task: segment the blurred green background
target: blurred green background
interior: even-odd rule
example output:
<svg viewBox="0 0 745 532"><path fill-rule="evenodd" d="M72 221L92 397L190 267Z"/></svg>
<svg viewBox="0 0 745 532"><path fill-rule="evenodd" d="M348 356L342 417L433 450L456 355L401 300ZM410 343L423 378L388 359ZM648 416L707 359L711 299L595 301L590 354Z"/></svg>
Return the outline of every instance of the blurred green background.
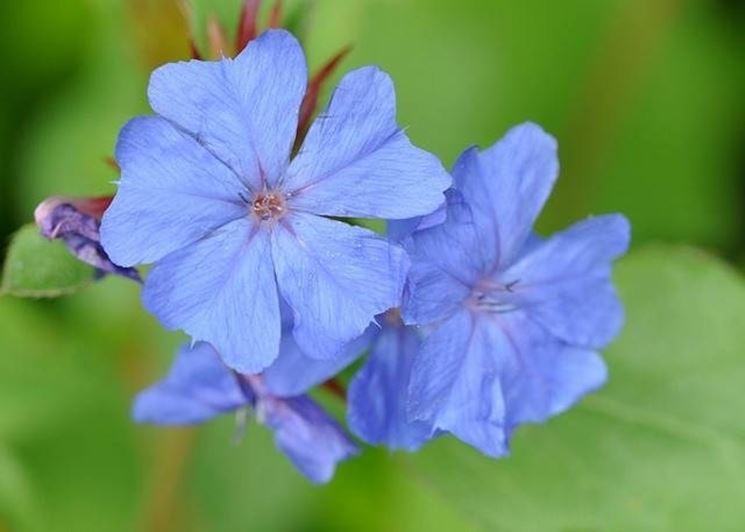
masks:
<svg viewBox="0 0 745 532"><path fill-rule="evenodd" d="M317 66L346 43L355 46L341 70L376 62L396 79L400 121L415 142L439 155L448 166L468 144L489 145L514 124L530 118L558 137L563 174L539 226L552 231L592 213L623 211L633 222L634 251L619 264L617 280L629 314L623 335L606 353L611 369L610 385L572 411L542 426L519 430L511 458L494 462L451 440L438 441L414 457L367 448L362 457L342 465L330 486L311 487L274 448L269 433L252 424L240 445L233 442L234 421L228 417L197 429L160 429L134 426L127 415L134 392L161 376L182 336L164 332L140 305L137 286L111 278L64 299L36 300L0 296L0 531L457 531L743 530L745 526L745 296L745 54L745 3L735 0L321 0L305 3L309 15L302 28L311 66ZM34 206L46 196L112 193L115 173L106 163L120 127L131 116L147 112L145 91L149 70L164 62L185 58L187 24L176 0L36 0L0 3L0 231L4 245L19 226L31 220ZM201 43L210 13L233 29L240 0L196 0L193 21Z"/></svg>

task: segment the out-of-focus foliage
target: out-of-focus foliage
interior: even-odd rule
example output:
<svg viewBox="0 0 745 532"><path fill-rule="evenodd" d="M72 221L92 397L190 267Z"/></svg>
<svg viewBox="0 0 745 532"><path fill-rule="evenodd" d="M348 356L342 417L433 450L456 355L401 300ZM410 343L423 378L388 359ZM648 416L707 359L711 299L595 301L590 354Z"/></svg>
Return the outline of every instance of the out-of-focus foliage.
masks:
<svg viewBox="0 0 745 532"><path fill-rule="evenodd" d="M343 464L329 487L311 487L272 447L270 435L251 424L241 444L233 445L234 423L229 417L199 429L169 430L133 426L127 414L133 394L161 374L182 337L165 331L141 308L136 284L111 277L65 299L37 301L0 297L0 530L58 531L419 530L735 530L743 520L743 427L737 406L741 404L743 292L741 275L712 257L664 245L636 252L623 262L617 278L630 315L623 336L608 353L612 373L609 387L574 411L518 435L512 458L494 463L456 442L438 442L415 458L368 449L361 459ZM558 137L563 167L560 182L541 225L553 230L589 213L623 211L633 221L635 247L650 241L685 242L740 261L745 250L744 107L745 8L733 0L525 0L316 0L303 27L312 68L346 44L355 46L341 70L376 62L396 80L400 118L414 142L440 155L448 165L468 143L490 144L514 123L532 118ZM0 230L6 243L17 228L31 220L34 205L49 195L95 195L112 192L116 174L103 160L112 153L117 131L130 116L147 112L145 89L149 70L161 63L188 57L185 28L177 0L37 0L0 3ZM204 44L206 19L213 12L232 30L239 0L196 0L193 21ZM290 12L304 3L287 1Z"/></svg>
<svg viewBox="0 0 745 532"><path fill-rule="evenodd" d="M71 255L61 241L50 241L42 237L34 224L27 224L17 231L9 244L4 267L2 271L2 284L0 284L0 294L24 297L54 297L72 293L88 285L94 278L94 268L81 262Z"/></svg>

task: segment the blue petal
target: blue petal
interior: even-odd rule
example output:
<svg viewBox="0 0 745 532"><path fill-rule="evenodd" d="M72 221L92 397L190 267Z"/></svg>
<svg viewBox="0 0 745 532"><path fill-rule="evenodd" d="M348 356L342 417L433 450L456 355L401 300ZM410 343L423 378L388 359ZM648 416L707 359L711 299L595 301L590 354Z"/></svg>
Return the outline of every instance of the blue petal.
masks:
<svg viewBox="0 0 745 532"><path fill-rule="evenodd" d="M521 299L532 319L536 320L560 339L580 347L601 348L611 341L619 332L623 323L623 308L612 285L610 276L612 261L627 251L631 232L627 221L622 215L608 215L591 218L579 223L539 244L502 275L503 279L517 281L513 289L515 296Z"/></svg>
<svg viewBox="0 0 745 532"><path fill-rule="evenodd" d="M428 215L415 217L402 220L387 220L387 236L394 242L400 242L412 235L415 231L419 231L442 224L447 218L447 202L444 202L437 210Z"/></svg>
<svg viewBox="0 0 745 532"><path fill-rule="evenodd" d="M274 184L287 168L296 130L300 105L307 85L307 70L302 50L296 39L285 30L269 30L252 42L233 60L225 58L217 62L192 61L168 64L156 70L151 77L148 93L151 105L154 111L177 124L194 137L219 159L235 171L250 188L257 189L264 183Z"/></svg>
<svg viewBox="0 0 745 532"><path fill-rule="evenodd" d="M385 325L381 332L366 363L359 371L350 384L348 394L348 426L353 433L370 444L386 444L389 448L414 451L421 447L430 437L431 431L429 424L421 421L408 421L406 406L407 389L413 361L419 348L420 340L415 330L409 327Z"/></svg>
<svg viewBox="0 0 745 532"><path fill-rule="evenodd" d="M496 144L480 153L474 148L465 151L454 167L453 174L456 188L461 192L473 211L474 218L485 252L490 254L491 262L497 262L502 269L513 262L531 232L535 221L550 193L558 174L557 146L554 138L547 134L538 125L527 123L513 128Z"/></svg>
<svg viewBox="0 0 745 532"><path fill-rule="evenodd" d="M283 399L267 396L259 399L257 406L258 418L274 431L277 446L307 478L316 483L324 483L329 481L333 475L337 463L358 453L358 449L336 422L325 413L321 407L305 396Z"/></svg>
<svg viewBox="0 0 745 532"><path fill-rule="evenodd" d="M277 290L272 265L268 232L251 224L249 220L244 218L230 223L190 247L167 256L154 267L147 278L143 294L145 305L167 328L184 330L195 339L210 342L217 350L228 365L242 373L258 373L272 363L278 354L281 328Z"/></svg>
<svg viewBox="0 0 745 532"><path fill-rule="evenodd" d="M511 360L504 367L502 379L507 407L509 431L520 424L542 422L555 415L564 412L585 395L601 387L607 379L607 369L601 357L595 352L571 346L555 338L538 324L533 323L523 315L518 313L501 320L500 325L502 332L510 341L510 350L502 354Z"/></svg>
<svg viewBox="0 0 745 532"><path fill-rule="evenodd" d="M505 431L506 414L502 387L500 381L501 355L509 349L507 339L485 320L477 319L466 311L461 311L442 324L425 339L412 367L408 398L408 412L411 419L423 420L431 424L434 430L447 431L489 456L497 457L507 453L507 435Z"/></svg>
<svg viewBox="0 0 745 532"><path fill-rule="evenodd" d="M472 287L484 273L492 268L483 255L483 247L476 230L470 209L463 201L461 196L455 191L448 191L447 221L433 227L415 232L405 243L411 262L408 281L408 287L402 310L404 321L408 324L424 325L447 318L462 307L463 300L469 295Z"/></svg>
<svg viewBox="0 0 745 532"><path fill-rule="evenodd" d="M263 374L264 382L271 393L280 396L295 396L303 393L333 377L363 354L379 331L377 325L370 325L363 335L344 346L336 356L329 360L320 360L309 356L300 349L292 334L292 328L283 331L279 356L274 362Z"/></svg>
<svg viewBox="0 0 745 532"><path fill-rule="evenodd" d="M289 168L286 184L293 197L291 203L295 208L323 215L399 219L427 214L435 210L444 200L442 192L450 186L451 179L437 158L431 154L412 145L406 135L397 125L394 86L389 76L375 67L365 67L349 73L342 80L334 93L327 109L314 123L310 129L301 150Z"/></svg>
<svg viewBox="0 0 745 532"><path fill-rule="evenodd" d="M95 202L95 199L70 200L78 204L68 203L65 198L53 198L46 199L37 207L34 214L42 236L49 239L61 239L65 244L68 250L79 260L96 268L97 274L102 275L109 273L123 276L138 282L142 282L139 272L134 268L130 267L124 268L113 263L104 250L100 243L99 222L93 215L84 212L82 205L88 202Z"/></svg>
<svg viewBox="0 0 745 532"><path fill-rule="evenodd" d="M116 156L122 172L118 193L104 215L101 227L101 241L109 257L116 263L123 266L152 262L199 239L211 231L246 214L239 197L244 187L232 172L216 160L193 139L180 132L165 120L155 117L142 117L131 120L121 131L116 148Z"/></svg>
<svg viewBox="0 0 745 532"><path fill-rule="evenodd" d="M406 253L368 230L336 221L301 213L293 213L283 219L283 224L277 226L272 238L272 251L280 293L293 311L294 327L293 334L301 350L311 357L325 359L335 356L345 344L361 335L373 320L375 315L399 304L408 264Z"/></svg>
<svg viewBox="0 0 745 532"><path fill-rule="evenodd" d="M217 415L234 410L249 403L234 376L222 362L212 347L205 343L198 343L193 347L186 346L181 348L167 376L162 380L138 395L133 408L133 417L137 422L170 425L193 424L205 421Z"/></svg>

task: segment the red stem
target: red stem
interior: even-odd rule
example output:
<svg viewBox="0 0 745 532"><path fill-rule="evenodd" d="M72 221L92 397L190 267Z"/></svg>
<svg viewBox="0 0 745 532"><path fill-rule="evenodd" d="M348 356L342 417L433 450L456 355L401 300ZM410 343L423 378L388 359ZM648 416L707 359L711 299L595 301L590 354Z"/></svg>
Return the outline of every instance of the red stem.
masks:
<svg viewBox="0 0 745 532"><path fill-rule="evenodd" d="M268 22L268 27L273 28L277 28L281 26L282 17L283 13L283 4L282 0L276 0L272 7L269 17Z"/></svg>
<svg viewBox="0 0 745 532"><path fill-rule="evenodd" d="M311 119L317 108L320 91L323 85L333 73L341 61L351 50L351 46L346 46L328 61L311 79L308 84L307 90L301 105L296 138L294 149L297 152L309 128Z"/></svg>
<svg viewBox="0 0 745 532"><path fill-rule="evenodd" d="M235 46L237 54L241 52L249 42L255 38L257 34L257 21L261 0L245 0L241 11Z"/></svg>
<svg viewBox="0 0 745 532"><path fill-rule="evenodd" d="M201 60L202 56L200 52L194 39L190 37L189 40L189 46L192 59Z"/></svg>
<svg viewBox="0 0 745 532"><path fill-rule="evenodd" d="M207 24L208 38L213 59L219 59L222 55L229 54L225 32L217 17L209 17Z"/></svg>
<svg viewBox="0 0 745 532"><path fill-rule="evenodd" d="M321 386L333 395L340 399L344 402L346 402L346 389L339 381L333 378L324 382Z"/></svg>

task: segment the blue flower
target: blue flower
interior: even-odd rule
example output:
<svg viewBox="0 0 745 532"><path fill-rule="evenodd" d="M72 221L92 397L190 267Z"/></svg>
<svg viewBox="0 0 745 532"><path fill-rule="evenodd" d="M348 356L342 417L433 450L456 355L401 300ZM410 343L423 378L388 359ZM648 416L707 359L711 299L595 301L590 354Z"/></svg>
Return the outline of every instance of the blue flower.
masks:
<svg viewBox="0 0 745 532"><path fill-rule="evenodd" d="M50 197L38 205L34 213L36 223L40 230L41 235L48 239L59 239L63 241L69 252L79 260L94 267L98 277L108 274L113 274L122 276L138 282L142 282L138 271L133 267L124 268L113 263L107 255L101 244L99 231L101 217L111 198L107 197L91 198Z"/></svg>
<svg viewBox="0 0 745 532"><path fill-rule="evenodd" d="M198 343L193 347L185 347L180 350L172 367L165 379L140 393L134 403L133 416L137 422L167 425L184 425L204 422L218 415L251 406L256 412L258 419L274 431L276 444L290 459L296 467L313 482L320 483L330 480L338 462L357 454L357 448L335 421L307 396L281 397L269 392L261 377L239 375L229 370L221 361L214 349L208 343Z"/></svg>
<svg viewBox="0 0 745 532"><path fill-rule="evenodd" d="M392 449L415 451L432 437L432 428L429 423L417 420L409 421L406 406L406 397L412 366L420 346L420 336L414 327L407 327L402 323L397 310L392 310L380 317L381 329L376 329L368 359L352 380L349 387L347 420L350 430L358 437L371 444L383 444Z"/></svg>
<svg viewBox="0 0 745 532"><path fill-rule="evenodd" d="M403 313L405 323L427 326L428 333L414 361L408 397L409 417L431 423L434 430L448 431L488 455L497 456L507 453L510 434L520 423L539 422L565 410L585 394L603 385L607 369L597 352L617 335L623 323L623 311L610 280L612 262L626 251L629 241L629 224L622 215L594 216L544 240L534 234L533 225L559 175L555 140L532 123L516 127L492 147L480 152L475 147L465 151L454 166L454 190L448 192L447 218L443 224L414 232L407 244L412 263Z"/></svg>
<svg viewBox="0 0 745 532"><path fill-rule="evenodd" d="M279 356L262 374L265 387L277 396L293 396L302 394L332 378L362 355L377 335L378 328L377 324L371 324L362 335L343 346L334 358L328 360L313 358L300 349L292 334L293 324L291 312L284 303L281 307L282 325L282 333Z"/></svg>
<svg viewBox="0 0 745 532"><path fill-rule="evenodd" d="M320 360L332 358L351 340L361 335L377 314L398 305L409 262L403 250L369 231L328 217L357 217L401 219L428 214L440 206L451 180L435 157L413 146L396 123L393 83L386 74L371 66L356 70L343 77L324 113L312 125L299 152L290 160L300 106L307 83L306 64L298 41L284 30L270 30L254 41L235 58L212 62L195 61L166 65L153 72L149 88L150 105L159 116L135 118L122 129L115 154L122 171L118 192L101 225L102 242L112 261L123 266L155 262L144 286L144 305L169 328L186 330L194 339L211 342L229 366L243 373L259 373L278 357L281 334L280 300L292 308L294 340L302 351Z"/></svg>

